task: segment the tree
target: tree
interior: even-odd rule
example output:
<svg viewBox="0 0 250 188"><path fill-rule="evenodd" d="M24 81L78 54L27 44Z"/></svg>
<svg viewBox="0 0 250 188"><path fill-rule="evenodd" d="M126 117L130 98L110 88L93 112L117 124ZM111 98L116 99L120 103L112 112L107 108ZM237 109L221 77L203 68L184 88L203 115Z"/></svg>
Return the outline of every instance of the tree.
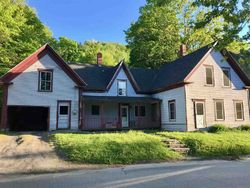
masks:
<svg viewBox="0 0 250 188"><path fill-rule="evenodd" d="M177 55L179 47L179 28L177 22L178 22L176 13L172 6L175 6L173 1L167 3L161 2L165 5L155 5L156 1L152 1L148 0L146 5L140 9L140 16L137 22L131 24L130 28L126 32L126 40L131 51L130 56L131 65L133 66L156 67L164 61L169 61L175 59Z"/></svg>
<svg viewBox="0 0 250 188"><path fill-rule="evenodd" d="M54 41L52 44L53 48L60 54L65 61L70 62L75 62L84 64L85 63L95 64L96 63L97 53L100 52L103 54L103 64L106 65L115 65L122 59L129 60L129 49L125 46L120 44L114 43L108 43L93 41L86 41L82 44L68 38L64 37L60 37L58 41Z"/></svg>
<svg viewBox="0 0 250 188"><path fill-rule="evenodd" d="M215 41L223 36L223 28L229 24L223 21L220 17L215 18L203 27L195 27L197 22L198 23L202 22L206 14L207 10L195 5L193 0L167 0L148 0L146 5L140 9L140 14L141 14L137 22L133 23L125 33L128 44L131 49L131 64L135 66L158 67L162 62L177 59L180 44L186 44L188 48L189 53L198 49L203 46ZM242 49L246 49L250 46L245 42L235 38L231 43L228 43L227 47L231 50L237 53ZM162 32L166 26L169 28L176 28L171 32ZM167 37L165 41L161 39ZM172 22L168 22L170 18ZM172 14L170 16L166 13ZM167 10L165 11L159 11L161 10ZM169 37L173 35L173 38Z"/></svg>
<svg viewBox="0 0 250 188"><path fill-rule="evenodd" d="M216 29L210 28L214 30L214 33L222 33L221 37L213 36L219 41L220 47L224 47L228 45L235 40L249 40L250 38L250 25L249 27L250 21L250 1L248 0L229 0L231 1L224 0L220 1L202 0L195 0L194 5L205 8L206 12L204 16L204 19L196 23L196 28L200 28L204 27L209 24L215 19L219 19L225 23L221 29L215 28ZM239 36L239 34L243 29L247 27L248 24L248 31L245 35L241 36Z"/></svg>
<svg viewBox="0 0 250 188"><path fill-rule="evenodd" d="M81 56L79 48L80 44L79 44L75 41L65 37L60 37L58 41L55 41L54 45L52 42L52 45L55 49L61 56L65 61L70 62L79 62L81 60Z"/></svg>
<svg viewBox="0 0 250 188"><path fill-rule="evenodd" d="M15 65L45 43L51 41L51 33L47 27L43 25L37 17L35 11L26 5L25 0L0 0L0 53L0 74L2 74L8 70L11 67Z"/></svg>

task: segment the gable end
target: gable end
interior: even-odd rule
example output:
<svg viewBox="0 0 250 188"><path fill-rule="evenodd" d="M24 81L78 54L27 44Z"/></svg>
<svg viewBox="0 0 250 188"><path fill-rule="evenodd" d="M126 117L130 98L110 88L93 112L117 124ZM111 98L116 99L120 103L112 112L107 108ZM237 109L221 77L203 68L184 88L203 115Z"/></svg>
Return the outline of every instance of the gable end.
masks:
<svg viewBox="0 0 250 188"><path fill-rule="evenodd" d="M15 78L23 72L33 64L37 61L43 57L47 54L51 57L56 64L61 67L64 72L78 85L76 86L86 86L86 83L72 70L56 52L47 44L44 45L44 46L39 49L31 55L22 61L10 70L4 75L0 78L0 82L5 83L9 83Z"/></svg>

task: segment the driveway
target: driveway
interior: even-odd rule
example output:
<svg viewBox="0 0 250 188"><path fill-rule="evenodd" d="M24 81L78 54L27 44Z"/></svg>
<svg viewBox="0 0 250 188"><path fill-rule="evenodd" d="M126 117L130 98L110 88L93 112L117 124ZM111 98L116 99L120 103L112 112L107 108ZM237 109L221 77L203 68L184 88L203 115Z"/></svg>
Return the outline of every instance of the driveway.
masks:
<svg viewBox="0 0 250 188"><path fill-rule="evenodd" d="M76 188L123 188L127 187L146 188L164 188L168 187L173 188L216 188L249 188L250 182L250 161L247 160L243 161L219 161L216 160L212 161L190 161L174 163L168 163L150 164L129 166L122 168L114 168L98 170L87 170L64 173L39 175L21 176L13 178L0 179L0 188L47 188L52 187L69 188L67 187Z"/></svg>
<svg viewBox="0 0 250 188"><path fill-rule="evenodd" d="M76 169L91 168L98 168L98 165L81 165L64 161L63 159L59 157L54 148L48 141L48 133L39 133L35 134L29 134L7 135L0 135L0 177L4 175L16 174L27 173L39 173L52 172L72 170Z"/></svg>

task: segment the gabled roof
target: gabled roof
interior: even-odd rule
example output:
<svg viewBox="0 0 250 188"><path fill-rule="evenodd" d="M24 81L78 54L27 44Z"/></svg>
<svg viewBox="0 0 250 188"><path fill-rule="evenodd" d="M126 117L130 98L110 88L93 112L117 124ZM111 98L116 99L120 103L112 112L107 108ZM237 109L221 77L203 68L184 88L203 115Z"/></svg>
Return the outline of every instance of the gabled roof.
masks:
<svg viewBox="0 0 250 188"><path fill-rule="evenodd" d="M187 80L192 74L202 63L204 58L208 55L217 43L213 43L203 47L194 52L189 54L174 61L164 63L159 69L137 68L128 68L123 60L115 66L109 66L90 64L65 63L61 57L47 44L42 47L30 56L17 65L2 77L0 78L0 82L8 83L30 66L46 54L49 54L50 56L78 86L85 86L84 91L95 91L103 92L109 90L121 69L123 69L134 89L137 93L151 94L175 88L188 84ZM246 85L246 86L250 86L250 81L246 74L242 70L232 55L224 49L221 52L226 58L231 66L237 73Z"/></svg>
<svg viewBox="0 0 250 188"><path fill-rule="evenodd" d="M201 65L203 61L209 53L214 48L217 43L215 42L199 49L194 52L189 54L174 61L164 63L159 69L139 68L128 68L124 62L120 62L120 63L113 67L101 65L79 64L70 64L71 67L80 77L85 78L87 85L86 90L99 91L107 91L111 86L114 80L122 67L134 88L137 93L151 94L182 86L189 83L187 80L197 68ZM240 68L236 61L224 50L224 54L228 60L229 63L235 71L239 74L240 78L244 81L246 85L250 85L250 81L244 73Z"/></svg>
<svg viewBox="0 0 250 188"><path fill-rule="evenodd" d="M248 86L250 86L250 82L248 74L244 71L243 67L244 66L239 63L239 61L240 57L235 54L232 54L234 53L228 51L225 49L224 48L221 52L226 58L231 67L238 73L238 75L244 83Z"/></svg>
<svg viewBox="0 0 250 188"><path fill-rule="evenodd" d="M46 44L43 46L31 55L22 61L0 78L0 82L5 83L9 83L15 78L23 72L37 61L47 54L59 65L62 69L77 85L77 86L81 86L81 87L86 85L82 78L78 77L80 76L74 72L54 50L47 44Z"/></svg>
<svg viewBox="0 0 250 188"><path fill-rule="evenodd" d="M155 92L161 91L176 84L181 84L181 83L185 84L185 80L186 78L194 69L205 56L213 47L213 44L211 44L201 48L196 51L171 62L166 62L159 70L155 77L152 81L150 90L154 93Z"/></svg>
<svg viewBox="0 0 250 188"><path fill-rule="evenodd" d="M87 85L84 90L87 91L105 91L109 90L118 74L122 68L127 76L136 92L140 93L140 90L129 69L124 62L125 61L121 61L120 63L113 67L109 66L93 64L86 64L68 63L68 64L80 77L85 78Z"/></svg>
<svg viewBox="0 0 250 188"><path fill-rule="evenodd" d="M85 81L87 85L86 84L85 90L94 91L105 91L112 78L116 71L118 66L113 67L107 66L100 65L102 66L100 66L96 64L82 64L72 63L68 63L68 64L82 79L83 77Z"/></svg>

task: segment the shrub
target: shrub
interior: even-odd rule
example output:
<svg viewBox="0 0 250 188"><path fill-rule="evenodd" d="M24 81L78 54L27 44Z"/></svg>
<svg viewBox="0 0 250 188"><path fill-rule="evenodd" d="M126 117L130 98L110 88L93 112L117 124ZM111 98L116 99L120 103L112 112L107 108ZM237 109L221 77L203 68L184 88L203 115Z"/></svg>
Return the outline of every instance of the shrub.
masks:
<svg viewBox="0 0 250 188"><path fill-rule="evenodd" d="M208 132L212 133L223 132L228 131L231 129L229 128L224 125L220 124L215 124L217 125L214 125L210 127L209 126Z"/></svg>
<svg viewBox="0 0 250 188"><path fill-rule="evenodd" d="M237 130L244 131L250 131L250 125L242 125L236 129L239 129Z"/></svg>

